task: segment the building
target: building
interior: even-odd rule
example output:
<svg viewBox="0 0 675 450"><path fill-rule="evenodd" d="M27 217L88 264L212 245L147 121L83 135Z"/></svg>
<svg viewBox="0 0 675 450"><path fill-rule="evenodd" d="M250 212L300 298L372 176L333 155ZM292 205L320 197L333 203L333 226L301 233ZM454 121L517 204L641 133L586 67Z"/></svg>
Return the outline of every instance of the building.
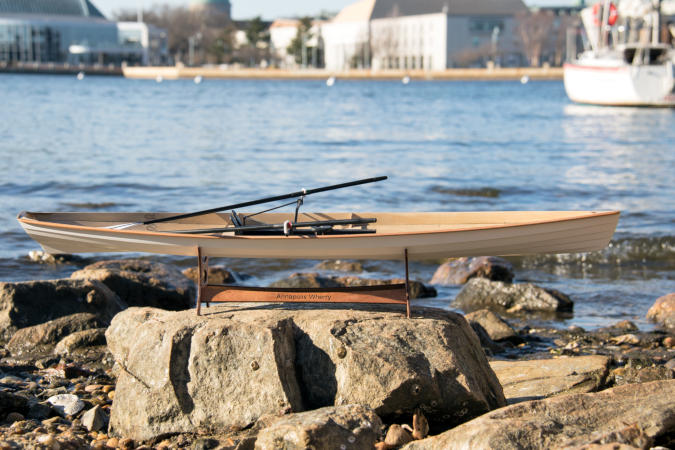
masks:
<svg viewBox="0 0 675 450"><path fill-rule="evenodd" d="M228 18L231 18L231 5L229 0L191 0L188 8L192 11L202 11L211 13L215 13L226 14Z"/></svg>
<svg viewBox="0 0 675 450"><path fill-rule="evenodd" d="M326 68L332 70L342 70L352 68L370 68L371 44L371 33L370 22L376 0L362 0L357 3L347 6L335 17L322 27L322 35L324 39Z"/></svg>
<svg viewBox="0 0 675 450"><path fill-rule="evenodd" d="M295 56L288 53L287 49L298 34L298 28L300 25L300 21L296 19L277 19L271 25L269 29L270 35L270 50L275 56L277 66L281 68L296 68L303 65L295 60ZM304 44L305 56L304 54L305 66L318 67L322 65L322 58L321 54L324 44L322 35L325 22L316 19L309 30L309 35Z"/></svg>
<svg viewBox="0 0 675 450"><path fill-rule="evenodd" d="M118 34L118 44L127 55L125 63L129 65L160 66L167 65L171 62L168 49L168 38L167 31L153 25L140 22L117 22Z"/></svg>
<svg viewBox="0 0 675 450"><path fill-rule="evenodd" d="M337 70L369 66L376 70L394 69L413 70L441 70L452 67L482 65L489 61L505 64L515 65L521 62L522 56L515 39L516 14L527 11L525 4L520 0L363 0L347 7L329 24L324 27L323 34L325 45L326 69Z"/></svg>
<svg viewBox="0 0 675 450"><path fill-rule="evenodd" d="M0 0L0 62L8 63L23 62L74 64L107 64L120 65L124 63L138 64L165 61L167 34L144 24L131 25L120 24L106 19L90 0Z"/></svg>

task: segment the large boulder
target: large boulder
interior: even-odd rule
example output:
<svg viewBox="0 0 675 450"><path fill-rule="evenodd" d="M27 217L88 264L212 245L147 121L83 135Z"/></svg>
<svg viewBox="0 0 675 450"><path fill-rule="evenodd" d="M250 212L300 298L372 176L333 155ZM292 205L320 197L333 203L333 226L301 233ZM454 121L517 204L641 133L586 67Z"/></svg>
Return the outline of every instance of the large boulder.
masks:
<svg viewBox="0 0 675 450"><path fill-rule="evenodd" d="M306 304L301 309L257 308L230 306L206 308L202 317L190 312L170 312L147 308L131 308L116 316L106 334L109 349L121 367L111 417L111 432L143 441L166 433L187 432L199 427L209 429L248 426L263 415L302 411L324 407L357 404L367 406L384 418L410 417L416 408L421 408L435 429L446 429L506 404L501 387L490 367L475 335L463 317L455 313L437 310L425 310L421 318L405 319L396 309L367 307L358 310L318 309Z"/></svg>
<svg viewBox="0 0 675 450"><path fill-rule="evenodd" d="M435 272L431 280L431 284L450 285L459 285L464 284L470 279L478 277L496 281L512 282L514 278L514 272L513 267L510 262L500 257L486 256L480 257L464 257L451 260L440 265Z"/></svg>
<svg viewBox="0 0 675 450"><path fill-rule="evenodd" d="M127 307L106 285L94 280L82 280L66 279L62 280L36 281L13 283L0 283L0 340L9 340L14 332L18 329L40 324L55 319L73 314L85 312L95 314L105 321L109 321L118 312Z"/></svg>
<svg viewBox="0 0 675 450"><path fill-rule="evenodd" d="M649 310L647 314L647 319L651 320L663 326L672 330L675 330L675 293L670 293L657 299L654 304Z"/></svg>
<svg viewBox="0 0 675 450"><path fill-rule="evenodd" d="M16 331L6 346L14 356L19 356L27 352L34 353L38 353L49 351L62 339L76 332L103 327L108 324L95 315L90 313L80 313L62 317L44 323L20 329Z"/></svg>
<svg viewBox="0 0 675 450"><path fill-rule="evenodd" d="M592 355L590 356L567 357L552 359L543 359L520 361L491 361L490 366L495 372L502 386L508 402L513 403L544 398L567 393L585 393L597 391L605 384L609 369L609 358L605 356Z"/></svg>
<svg viewBox="0 0 675 450"><path fill-rule="evenodd" d="M192 308L195 291L194 284L176 268L166 264L138 259L99 261L73 273L71 279L99 280L115 292L128 306L148 306L171 310L182 310Z"/></svg>
<svg viewBox="0 0 675 450"><path fill-rule="evenodd" d="M370 286L405 283L404 279L398 278L382 280L383 279L374 279L352 276L325 276L318 273L293 273L289 277L272 283L269 287L302 289L309 288L328 288L351 287ZM431 286L427 286L418 281L410 280L409 285L411 299L430 297L435 297L437 293L436 289Z"/></svg>
<svg viewBox="0 0 675 450"><path fill-rule="evenodd" d="M661 444L660 439L664 439L667 446L675 428L675 380L621 386L597 393L567 395L521 403L494 411L439 435L405 445L404 450L441 449L449 448L484 449L540 449L563 448L594 448L588 446L617 443L643 448Z"/></svg>
<svg viewBox="0 0 675 450"><path fill-rule="evenodd" d="M530 283L513 284L479 278L470 279L454 300L453 307L459 308L465 311L474 311L485 308L508 314L533 313L552 313L571 312L573 308L573 302L568 296L556 290L543 288Z"/></svg>
<svg viewBox="0 0 675 450"><path fill-rule="evenodd" d="M325 407L317 410L287 415L260 431L256 439L255 448L262 450L282 448L286 450L304 450L309 448L318 449L341 448L372 450L379 438L383 425L379 417L369 408L359 405L345 405L334 407Z"/></svg>

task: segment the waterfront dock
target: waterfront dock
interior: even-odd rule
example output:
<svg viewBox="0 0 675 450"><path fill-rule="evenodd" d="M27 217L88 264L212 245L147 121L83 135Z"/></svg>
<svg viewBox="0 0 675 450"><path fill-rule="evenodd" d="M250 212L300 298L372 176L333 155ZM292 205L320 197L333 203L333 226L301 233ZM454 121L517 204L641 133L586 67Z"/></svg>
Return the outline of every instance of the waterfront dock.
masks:
<svg viewBox="0 0 675 450"><path fill-rule="evenodd" d="M59 63L22 62L6 63L8 62L0 62L0 73L42 74L69 75L74 75L83 72L89 75L97 75L118 76L122 76L122 67L111 65L102 65L98 64L94 65Z"/></svg>
<svg viewBox="0 0 675 450"><path fill-rule="evenodd" d="M185 79L191 79L198 77L213 79L268 79L291 80L323 80L333 77L342 80L393 80L398 81L407 76L412 80L520 80L526 77L532 80L562 80L562 68L532 68L528 67L514 68L462 68L439 71L409 70L389 70L385 71L355 70L340 72L313 69L297 70L269 69L237 69L214 67L197 67L173 66L171 67L126 67L122 69L124 77L135 79L162 79L166 80Z"/></svg>

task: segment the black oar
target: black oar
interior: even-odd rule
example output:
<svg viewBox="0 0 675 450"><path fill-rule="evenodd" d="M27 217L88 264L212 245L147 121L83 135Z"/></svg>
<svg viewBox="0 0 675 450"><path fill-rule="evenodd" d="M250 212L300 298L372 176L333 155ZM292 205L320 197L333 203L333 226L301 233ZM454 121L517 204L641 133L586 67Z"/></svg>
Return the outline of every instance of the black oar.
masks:
<svg viewBox="0 0 675 450"><path fill-rule="evenodd" d="M360 180L307 190L304 190L282 195L264 198L256 200L240 203L189 213L135 223L122 224L109 227L111 229L123 229L138 225L146 225L183 219L203 215L267 203L282 200L301 197L312 194L364 184L382 181L388 179L387 175L378 177L370 178Z"/></svg>
<svg viewBox="0 0 675 450"><path fill-rule="evenodd" d="M362 225L376 222L377 218L357 218L355 219L341 219L292 223L274 224L267 224L220 228L200 229L170 231L166 231L170 233L185 234L203 234L233 232L251 232L262 231L283 230L287 228L293 229L298 228L329 226L342 225Z"/></svg>

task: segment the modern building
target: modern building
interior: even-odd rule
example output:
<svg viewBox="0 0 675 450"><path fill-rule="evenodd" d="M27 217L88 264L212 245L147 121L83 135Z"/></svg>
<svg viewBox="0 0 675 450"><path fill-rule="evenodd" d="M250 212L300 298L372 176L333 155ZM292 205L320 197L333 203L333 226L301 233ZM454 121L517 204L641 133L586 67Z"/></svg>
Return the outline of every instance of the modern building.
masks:
<svg viewBox="0 0 675 450"><path fill-rule="evenodd" d="M122 65L122 63L141 64L162 61L162 52L166 53L167 36L160 31L143 24L133 25L118 24L105 18L90 0L0 0L0 62L10 63L19 62Z"/></svg>
<svg viewBox="0 0 675 450"><path fill-rule="evenodd" d="M327 69L338 70L369 66L376 70L394 69L413 70L440 70L459 66L484 65L486 61L496 61L502 64L520 64L522 56L515 37L516 15L527 11L525 4L520 0L362 0L347 7L323 28Z"/></svg>

